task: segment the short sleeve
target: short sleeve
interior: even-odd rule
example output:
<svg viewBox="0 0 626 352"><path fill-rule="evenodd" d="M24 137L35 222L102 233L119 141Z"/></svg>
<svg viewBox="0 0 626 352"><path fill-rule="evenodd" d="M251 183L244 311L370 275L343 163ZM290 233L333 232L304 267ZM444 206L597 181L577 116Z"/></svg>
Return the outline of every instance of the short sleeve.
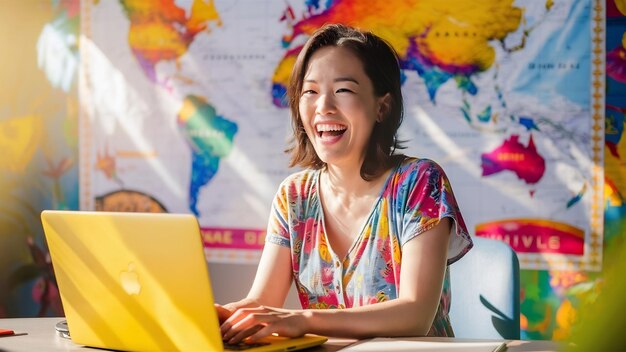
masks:
<svg viewBox="0 0 626 352"><path fill-rule="evenodd" d="M288 221L288 196L287 187L282 183L273 200L270 212L266 234L266 242L272 243L287 247L290 247L290 237Z"/></svg>
<svg viewBox="0 0 626 352"><path fill-rule="evenodd" d="M401 245L436 226L442 219L447 217L452 220L451 230L447 256L448 265L452 264L463 256L473 245L448 179L441 167L433 161L426 159L421 159L413 163L407 168L405 177L401 188L405 190L405 205L402 231L400 235Z"/></svg>

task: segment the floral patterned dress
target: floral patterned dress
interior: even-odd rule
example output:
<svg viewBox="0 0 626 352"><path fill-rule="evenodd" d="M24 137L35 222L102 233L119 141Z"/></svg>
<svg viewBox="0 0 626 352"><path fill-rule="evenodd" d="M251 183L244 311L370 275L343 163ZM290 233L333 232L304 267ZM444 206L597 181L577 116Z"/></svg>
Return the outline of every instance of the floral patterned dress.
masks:
<svg viewBox="0 0 626 352"><path fill-rule="evenodd" d="M324 227L324 217L319 195L320 170L305 170L291 175L282 182L273 202L267 232L267 242L290 247L293 273L301 305L305 309L351 308L398 298L402 252L402 246L413 238L432 228L447 216L453 221L447 256L448 266L459 259L473 246L446 175L440 166L428 159L407 158L391 172L381 193L360 233L350 248L345 258L338 258L329 246ZM429 332L429 336L454 336L448 317L450 305L450 286L449 273L447 267L441 298L433 324Z"/></svg>

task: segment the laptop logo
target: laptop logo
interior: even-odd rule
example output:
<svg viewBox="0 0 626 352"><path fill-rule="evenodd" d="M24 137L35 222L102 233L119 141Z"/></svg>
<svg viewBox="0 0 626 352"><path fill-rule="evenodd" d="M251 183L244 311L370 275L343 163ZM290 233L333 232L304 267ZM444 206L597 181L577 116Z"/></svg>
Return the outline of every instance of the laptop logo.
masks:
<svg viewBox="0 0 626 352"><path fill-rule="evenodd" d="M127 271L122 271L120 275L120 282L125 292L130 295L138 295L141 290L141 285L139 281L138 274L134 270L134 263L129 263Z"/></svg>

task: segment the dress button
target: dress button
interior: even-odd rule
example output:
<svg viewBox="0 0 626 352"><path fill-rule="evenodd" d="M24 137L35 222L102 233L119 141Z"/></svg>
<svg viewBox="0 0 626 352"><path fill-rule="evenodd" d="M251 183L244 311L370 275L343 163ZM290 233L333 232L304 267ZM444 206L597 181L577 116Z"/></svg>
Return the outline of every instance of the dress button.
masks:
<svg viewBox="0 0 626 352"><path fill-rule="evenodd" d="M340 267L340 262L338 261L335 262L336 267Z"/></svg>

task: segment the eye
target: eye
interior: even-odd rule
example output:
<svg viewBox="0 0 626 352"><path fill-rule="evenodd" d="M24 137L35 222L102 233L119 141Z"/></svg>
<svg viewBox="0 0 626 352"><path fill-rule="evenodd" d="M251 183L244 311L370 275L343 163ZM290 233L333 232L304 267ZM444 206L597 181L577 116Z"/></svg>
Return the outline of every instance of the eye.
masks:
<svg viewBox="0 0 626 352"><path fill-rule="evenodd" d="M336 90L336 93L354 93L351 89L345 88L340 88Z"/></svg>
<svg viewBox="0 0 626 352"><path fill-rule="evenodd" d="M313 90L309 89L310 90L303 90L301 94L302 95L316 94L317 93Z"/></svg>

